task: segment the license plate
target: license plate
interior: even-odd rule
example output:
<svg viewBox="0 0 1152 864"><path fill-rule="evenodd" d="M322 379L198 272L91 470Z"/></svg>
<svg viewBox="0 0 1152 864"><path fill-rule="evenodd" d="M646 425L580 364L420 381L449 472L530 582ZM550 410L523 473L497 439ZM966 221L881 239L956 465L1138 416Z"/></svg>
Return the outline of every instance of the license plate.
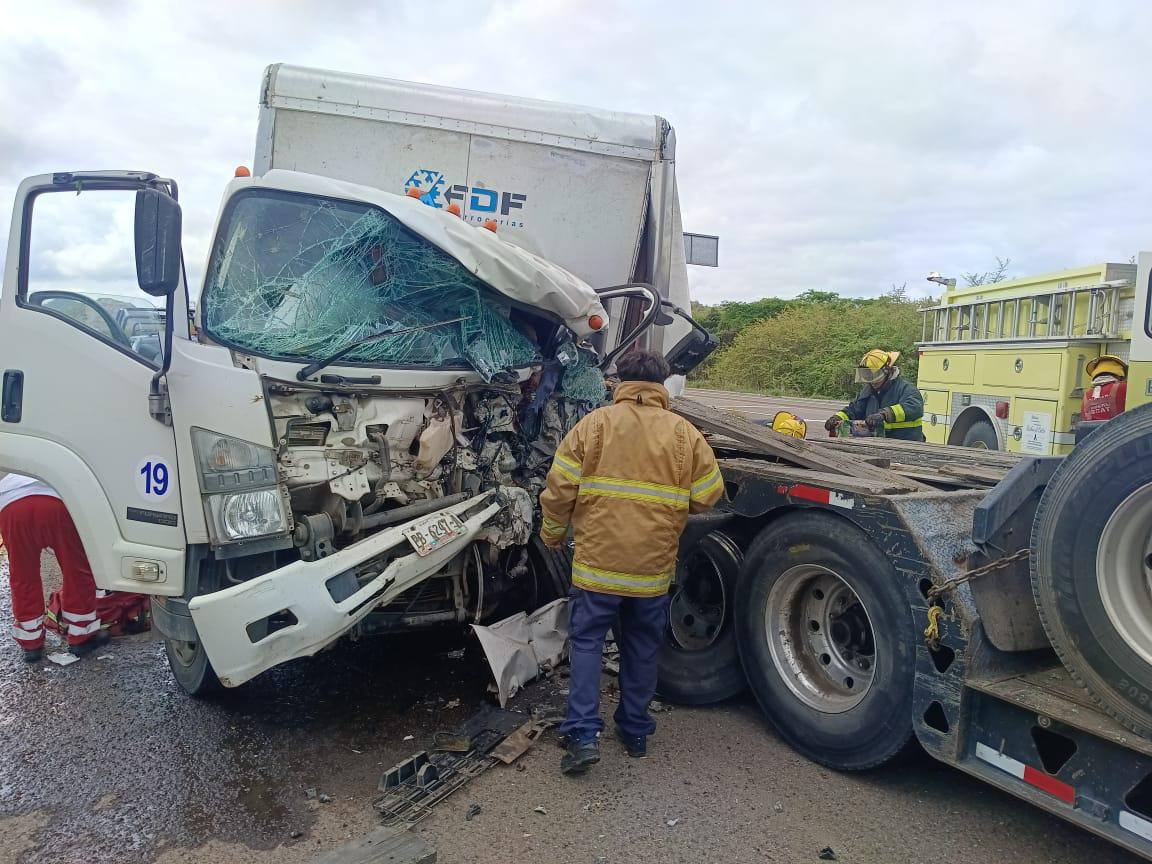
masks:
<svg viewBox="0 0 1152 864"><path fill-rule="evenodd" d="M464 532L464 524L453 514L437 514L417 522L403 531L404 535L414 548L418 556L425 557Z"/></svg>

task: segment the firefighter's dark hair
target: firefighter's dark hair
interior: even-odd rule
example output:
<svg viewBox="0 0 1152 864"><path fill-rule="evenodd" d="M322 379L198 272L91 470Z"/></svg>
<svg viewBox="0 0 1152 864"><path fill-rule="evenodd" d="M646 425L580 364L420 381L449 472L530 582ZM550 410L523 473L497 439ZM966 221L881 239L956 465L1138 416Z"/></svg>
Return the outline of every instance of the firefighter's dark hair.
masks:
<svg viewBox="0 0 1152 864"><path fill-rule="evenodd" d="M624 354L616 363L617 373L621 381L645 381L663 384L670 374L669 367L665 359L661 355L648 351L638 350Z"/></svg>

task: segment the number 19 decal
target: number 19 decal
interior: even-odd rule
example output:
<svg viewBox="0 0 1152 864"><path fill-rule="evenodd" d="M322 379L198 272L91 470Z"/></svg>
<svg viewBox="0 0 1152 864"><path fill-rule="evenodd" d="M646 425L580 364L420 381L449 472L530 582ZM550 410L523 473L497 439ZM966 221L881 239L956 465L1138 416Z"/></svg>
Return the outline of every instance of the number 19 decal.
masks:
<svg viewBox="0 0 1152 864"><path fill-rule="evenodd" d="M145 501L159 501L167 497L172 488L174 479L170 466L160 457L150 457L137 466L135 482L138 493Z"/></svg>

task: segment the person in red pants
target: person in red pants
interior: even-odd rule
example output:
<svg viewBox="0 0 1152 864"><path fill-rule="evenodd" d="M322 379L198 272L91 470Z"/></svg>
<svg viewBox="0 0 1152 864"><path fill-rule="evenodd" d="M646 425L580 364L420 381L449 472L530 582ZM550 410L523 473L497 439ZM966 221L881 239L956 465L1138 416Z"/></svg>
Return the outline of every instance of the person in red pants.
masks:
<svg viewBox="0 0 1152 864"><path fill-rule="evenodd" d="M96 585L86 555L72 519L57 493L43 481L9 473L0 480L0 536L8 552L12 607L15 620L13 635L23 650L26 663L41 660L45 638L44 620L45 604L40 568L41 553L48 548L54 552L62 570L62 617L70 652L80 657L109 641L96 612Z"/></svg>

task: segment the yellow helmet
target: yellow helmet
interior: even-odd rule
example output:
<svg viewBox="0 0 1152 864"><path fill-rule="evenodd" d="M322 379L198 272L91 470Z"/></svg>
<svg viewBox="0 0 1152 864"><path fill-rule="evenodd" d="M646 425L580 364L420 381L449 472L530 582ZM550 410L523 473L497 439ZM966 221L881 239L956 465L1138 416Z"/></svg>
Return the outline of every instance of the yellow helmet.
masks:
<svg viewBox="0 0 1152 864"><path fill-rule="evenodd" d="M801 439L805 438L807 429L805 421L793 413L785 411L775 413L771 426L773 431L792 437Z"/></svg>
<svg viewBox="0 0 1152 864"><path fill-rule="evenodd" d="M1114 355L1104 354L1087 362L1085 366L1085 371L1089 378L1093 378L1098 375L1109 374L1123 380L1127 376L1128 366L1122 359Z"/></svg>
<svg viewBox="0 0 1152 864"><path fill-rule="evenodd" d="M876 383L891 374L891 370L900 355L898 351L885 351L881 349L872 349L862 357L856 369L855 383Z"/></svg>

